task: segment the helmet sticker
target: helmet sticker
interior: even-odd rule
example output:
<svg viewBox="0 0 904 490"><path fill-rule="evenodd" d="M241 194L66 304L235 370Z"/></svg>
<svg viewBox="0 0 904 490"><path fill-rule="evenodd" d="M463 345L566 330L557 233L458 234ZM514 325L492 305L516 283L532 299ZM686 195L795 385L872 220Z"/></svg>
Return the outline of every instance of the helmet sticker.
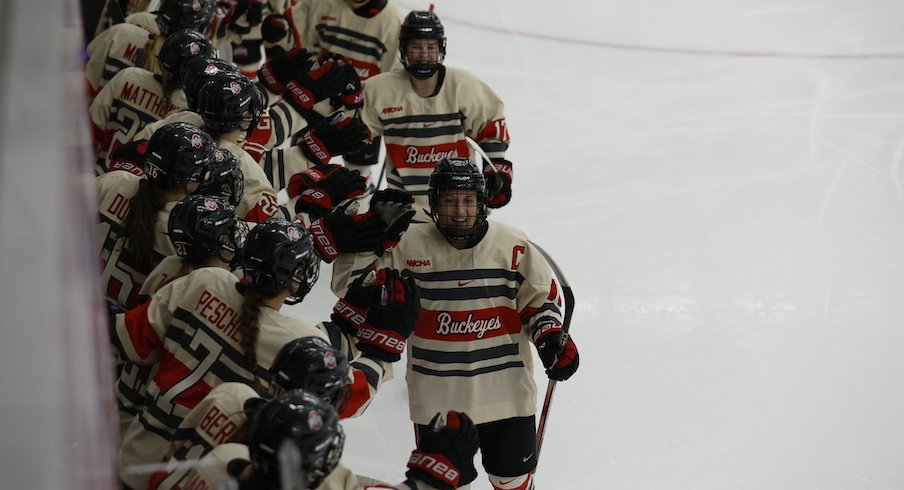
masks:
<svg viewBox="0 0 904 490"><path fill-rule="evenodd" d="M308 415L308 425L311 430L316 431L320 430L323 424L322 418L319 412L315 410L311 410Z"/></svg>
<svg viewBox="0 0 904 490"><path fill-rule="evenodd" d="M204 200L204 204L205 208L211 211L214 211L218 209L218 206L215 200L209 198L205 198Z"/></svg>
<svg viewBox="0 0 904 490"><path fill-rule="evenodd" d="M324 366L329 369L335 369L337 365L337 361L335 355L331 352L325 352L323 358Z"/></svg>
<svg viewBox="0 0 904 490"><path fill-rule="evenodd" d="M201 148L203 144L203 140L201 135L197 133L191 135L191 144L193 148L197 149Z"/></svg>
<svg viewBox="0 0 904 490"><path fill-rule="evenodd" d="M200 53L201 49L197 42L191 42L189 45L189 52L193 55L197 55Z"/></svg>
<svg viewBox="0 0 904 490"><path fill-rule="evenodd" d="M212 64L208 64L204 70L204 74L211 76L216 74L220 71L219 70L216 66Z"/></svg>
<svg viewBox="0 0 904 490"><path fill-rule="evenodd" d="M297 241L301 239L301 235L297 228L294 226L290 227L286 230L286 232L288 237L292 242Z"/></svg>
<svg viewBox="0 0 904 490"><path fill-rule="evenodd" d="M239 84L235 81L232 81L229 86L229 90L234 94L238 94L241 92L241 88Z"/></svg>

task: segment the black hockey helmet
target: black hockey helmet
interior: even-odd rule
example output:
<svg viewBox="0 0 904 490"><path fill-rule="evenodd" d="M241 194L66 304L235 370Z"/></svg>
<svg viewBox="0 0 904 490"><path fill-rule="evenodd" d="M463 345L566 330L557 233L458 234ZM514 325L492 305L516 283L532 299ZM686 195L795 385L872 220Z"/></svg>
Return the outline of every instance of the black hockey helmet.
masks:
<svg viewBox="0 0 904 490"><path fill-rule="evenodd" d="M244 175L242 171L237 165L237 161L233 154L225 149L217 148L212 159L208 177L194 194L218 197L224 199L232 206L237 206L244 195Z"/></svg>
<svg viewBox="0 0 904 490"><path fill-rule="evenodd" d="M183 29L172 33L163 43L157 55L159 64L168 78L177 83L181 80L183 67L187 61L196 57L211 57L214 52L213 46L207 37L192 29Z"/></svg>
<svg viewBox="0 0 904 490"><path fill-rule="evenodd" d="M214 0L162 0L156 12L158 28L162 36L168 36L178 30L186 28L197 30L202 33L206 33L210 27L214 16L216 6Z"/></svg>
<svg viewBox="0 0 904 490"><path fill-rule="evenodd" d="M162 189L174 189L192 182L203 184L207 177L216 146L213 140L206 132L191 124L182 121L165 125L157 129L150 138L147 145L144 169L150 180Z"/></svg>
<svg viewBox="0 0 904 490"><path fill-rule="evenodd" d="M249 449L251 461L257 465L270 489L282 489L280 475L284 472L299 472L304 476L302 488L317 488L321 483L337 466L344 448L345 436L336 411L330 404L311 393L301 390L292 390L267 403L251 421ZM280 451L294 446L300 459L298 468L282 468L280 462L290 458L279 458Z"/></svg>
<svg viewBox="0 0 904 490"><path fill-rule="evenodd" d="M485 177L470 158L450 157L442 160L436 165L429 179L428 195L430 210L430 215L442 233L448 238L454 240L467 240L473 238L484 225L487 215L487 193ZM464 227L446 226L440 224L440 212L441 196L443 192L451 189L473 190L476 192L477 206L476 222L471 226Z"/></svg>
<svg viewBox="0 0 904 490"><path fill-rule="evenodd" d="M280 218L271 218L257 225L250 231L241 255L241 262L246 283L266 296L274 296L285 290L290 290L294 283L299 288L286 299L285 304L298 304L311 289L319 276L320 258L315 248L309 231L299 224Z"/></svg>
<svg viewBox="0 0 904 490"><path fill-rule="evenodd" d="M299 389L303 389L316 395L330 403L339 411L343 409L350 393L348 360L327 341L319 337L302 337L291 341L282 347L270 368L272 386L284 391Z"/></svg>
<svg viewBox="0 0 904 490"><path fill-rule="evenodd" d="M219 73L206 82L198 92L197 101L197 111L203 118L206 126L213 131L220 133L226 133L239 129L249 132L255 128L264 109L265 102L262 94L255 83L240 73Z"/></svg>
<svg viewBox="0 0 904 490"><path fill-rule="evenodd" d="M412 74L415 78L422 79L428 78L435 74L443 62L446 51L446 39L443 26L437 15L431 10L425 11L411 11L405 18L400 28L399 45L400 60L407 71ZM410 63L407 58L407 50L409 42L414 39L428 39L437 40L439 52L437 63Z"/></svg>
<svg viewBox="0 0 904 490"><path fill-rule="evenodd" d="M197 112L197 95L204 83L205 83L218 74L225 72L232 73L240 73L238 68L231 62L217 58L208 57L200 58L188 59L183 66L181 84L186 97L188 109Z"/></svg>
<svg viewBox="0 0 904 490"><path fill-rule="evenodd" d="M247 225L235 216L235 208L223 199L216 197L193 195L179 202L171 210L168 222L168 234L178 256L183 258L193 265L199 265L216 256L225 263L232 263L248 232ZM224 253L233 254L227 257Z"/></svg>

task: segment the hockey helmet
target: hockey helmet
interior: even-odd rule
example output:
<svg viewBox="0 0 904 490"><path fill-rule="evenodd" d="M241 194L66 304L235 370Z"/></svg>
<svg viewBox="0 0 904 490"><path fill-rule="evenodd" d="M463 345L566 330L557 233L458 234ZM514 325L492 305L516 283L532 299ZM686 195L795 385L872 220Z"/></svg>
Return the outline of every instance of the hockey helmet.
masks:
<svg viewBox="0 0 904 490"><path fill-rule="evenodd" d="M304 476L302 488L317 488L321 483L337 466L344 448L345 436L336 411L330 404L311 393L301 390L292 390L267 403L251 421L249 451L251 461L257 465L269 488L281 489L281 473L299 472ZM291 458L279 458L280 454L288 444L289 448L294 445L300 459L298 468L282 468L280 462Z"/></svg>
<svg viewBox="0 0 904 490"><path fill-rule="evenodd" d="M214 50L212 45L208 38L192 29L183 29L172 33L163 43L157 55L159 64L169 79L178 83L182 76L182 70L188 60L198 57L208 57L213 56Z"/></svg>
<svg viewBox="0 0 904 490"><path fill-rule="evenodd" d="M486 221L487 213L487 194L485 177L470 158L450 157L442 160L437 164L429 178L428 198L430 209L430 215L442 233L450 240L468 240L476 236ZM441 207L441 199L444 191L453 189L470 190L475 191L477 202L477 213L475 222L468 226L456 226L446 223L441 223L440 215Z"/></svg>
<svg viewBox="0 0 904 490"><path fill-rule="evenodd" d="M173 208L168 219L168 234L178 256L195 265L199 265L216 256L227 264L233 261L248 231L246 223L236 217L234 207L221 198L198 195L193 195L179 202ZM225 252L232 255L224 256Z"/></svg>
<svg viewBox="0 0 904 490"><path fill-rule="evenodd" d="M226 72L233 73L239 73L239 69L232 63L228 61L216 58L205 57L203 58L192 58L186 61L183 66L181 84L186 97L188 109L197 112L197 95L203 85L213 77L220 73Z"/></svg>
<svg viewBox="0 0 904 490"><path fill-rule="evenodd" d="M349 378L348 380L349 366L345 356L321 337L302 337L285 344L278 353L270 369L272 386L285 391L296 389L303 389L318 396L334 406L338 412L343 409L350 393Z"/></svg>
<svg viewBox="0 0 904 490"><path fill-rule="evenodd" d="M197 111L203 118L206 126L217 133L226 133L240 129L247 132L255 128L265 107L265 102L262 94L255 83L240 73L219 73L206 82L198 92L197 101Z"/></svg>
<svg viewBox="0 0 904 490"><path fill-rule="evenodd" d="M417 79L427 79L436 73L443 62L446 52L446 39L443 26L437 15L431 10L425 11L411 11L405 18L400 28L399 45L400 60L407 71ZM410 41L416 39L428 39L437 41L439 53L436 63L411 63L407 58L407 52Z"/></svg>
<svg viewBox="0 0 904 490"><path fill-rule="evenodd" d="M162 36L168 36L178 30L186 28L193 29L203 33L207 32L211 25L216 8L214 0L162 0L156 13L158 29Z"/></svg>
<svg viewBox="0 0 904 490"><path fill-rule="evenodd" d="M208 177L194 194L218 197L224 199L233 206L238 206L244 194L244 175L242 171L237 165L237 161L233 154L225 149L217 148L212 159Z"/></svg>
<svg viewBox="0 0 904 490"><path fill-rule="evenodd" d="M320 258L314 246L310 232L299 224L280 218L271 218L257 225L250 231L241 255L241 261L246 283L266 296L274 296L285 290L290 290L290 296L285 300L286 304L298 304L311 289L319 276ZM299 286L296 291L292 292L292 284Z"/></svg>
<svg viewBox="0 0 904 490"><path fill-rule="evenodd" d="M192 182L202 183L206 180L216 147L210 135L192 124L180 122L165 125L156 130L147 143L144 169L150 180L162 189L174 189Z"/></svg>

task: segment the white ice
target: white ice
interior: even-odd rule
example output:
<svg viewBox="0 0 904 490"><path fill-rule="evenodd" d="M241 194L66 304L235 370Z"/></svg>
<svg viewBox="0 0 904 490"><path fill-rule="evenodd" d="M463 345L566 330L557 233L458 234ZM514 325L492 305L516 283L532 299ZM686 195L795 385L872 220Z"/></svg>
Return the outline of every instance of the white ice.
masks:
<svg viewBox="0 0 904 490"><path fill-rule="evenodd" d="M893 0L649 0L634 2L560 0L556 2L449 0L435 4L448 33L448 65L470 69L491 85L504 101L512 139L508 156L515 164L514 202L491 217L519 227L556 257L578 299L572 329L581 352L581 370L558 388L536 479L540 489L904 489L904 138L904 2ZM345 423L349 437L344 461L357 472L397 483L414 443L408 415L403 366L398 365L396 379L385 385L365 416ZM325 318L333 301L324 278L311 298L289 311L314 322ZM405 11L428 5L405 0L398 2ZM482 471L472 489L490 489Z"/></svg>

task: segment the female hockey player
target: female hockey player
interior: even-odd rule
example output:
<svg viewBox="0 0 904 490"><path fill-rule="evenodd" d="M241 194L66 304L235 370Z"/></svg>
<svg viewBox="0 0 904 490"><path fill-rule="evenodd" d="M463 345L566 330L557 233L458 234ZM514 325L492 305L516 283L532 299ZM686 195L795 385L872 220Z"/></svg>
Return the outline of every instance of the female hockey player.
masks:
<svg viewBox="0 0 904 490"><path fill-rule="evenodd" d="M483 465L495 489L532 489L531 474L536 464L536 392L530 343L534 344L549 378L566 381L578 368L578 353L574 341L562 331L559 292L548 262L522 232L502 224L487 220L487 194L484 174L467 158L446 158L437 164L428 180L430 213L434 223L416 223L409 228L397 246L376 261L378 267L397 267L416 279L422 298L422 313L409 342L407 372L410 414L420 436L429 431L430 416L450 409L466 411L478 426ZM352 271L366 269L374 256L341 256L334 264L334 291L342 291Z"/></svg>
<svg viewBox="0 0 904 490"><path fill-rule="evenodd" d="M162 287L143 305L116 317L111 334L113 346L121 358L139 364L156 365L141 411L124 436L119 455L120 478L130 488L144 488L154 467L165 455L174 432L185 417L214 387L225 382L242 382L254 387L259 393L270 388L267 372L280 348L297 337L316 336L328 339L342 335L337 328L326 325L317 328L280 313L281 305L299 303L317 280L320 260L309 232L299 224L280 219L271 219L259 224L250 232L240 255L244 277L240 282L229 270L209 267L199 269ZM369 324L372 331L392 331L405 338L411 333L419 310L419 300L413 284L408 281L390 283L395 295L381 308L373 308L376 315ZM356 346L364 354L354 360L368 370L357 377L351 389L362 394L355 408L362 411L381 382L389 366L373 355L389 347L360 338ZM352 339L339 340L351 352Z"/></svg>
<svg viewBox="0 0 904 490"><path fill-rule="evenodd" d="M334 408L320 398L303 390L293 390L271 401L258 412L251 423L249 445L231 443L218 446L192 469L182 488L216 488L231 479L238 480L238 489L275 490L286 488L306 488L320 490L396 489L403 490L449 490L469 484L476 476L473 460L477 447L477 432L471 419L462 412L447 411L444 424L439 424L440 414L435 415L431 431L422 435L408 462L407 480L396 486L381 484L364 484L346 467L339 462L346 440Z"/></svg>
<svg viewBox="0 0 904 490"><path fill-rule="evenodd" d="M147 275L161 259L176 252L166 235L169 213L175 204L196 190L206 178L216 147L208 134L196 127L185 123L175 123L163 127L153 135L148 144L144 170L126 162L96 179L99 214L99 236L101 245L102 285L107 301L115 307L127 309L139 305L139 293Z"/></svg>

